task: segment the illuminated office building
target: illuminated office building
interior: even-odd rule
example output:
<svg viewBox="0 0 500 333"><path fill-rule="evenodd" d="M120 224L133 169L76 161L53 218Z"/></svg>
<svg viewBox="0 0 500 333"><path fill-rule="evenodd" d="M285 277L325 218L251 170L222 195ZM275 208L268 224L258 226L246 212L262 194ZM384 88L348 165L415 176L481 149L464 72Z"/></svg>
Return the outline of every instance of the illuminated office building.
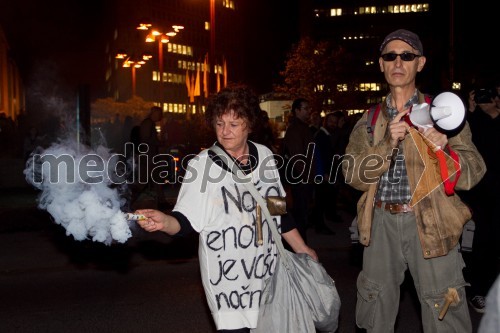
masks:
<svg viewBox="0 0 500 333"><path fill-rule="evenodd" d="M236 0L162 0L139 1L120 0L110 9L111 17L108 24L110 32L106 48L107 63L106 76L106 95L118 101L127 101L134 95L162 107L165 112L182 113L196 113L201 111L206 98L205 90L210 94L224 86L225 79L236 79L241 76L240 70L244 59L238 44L242 27L241 13ZM189 77L189 84L195 91L194 98L189 96L186 80L186 73ZM152 36L153 29L162 32L162 36ZM156 38L152 43L145 42L148 37ZM168 42L162 43L160 38L168 38ZM141 23L146 30L137 29ZM208 74L204 81L204 74L207 69Z"/></svg>
<svg viewBox="0 0 500 333"><path fill-rule="evenodd" d="M2 113L2 117L9 118L14 121L20 115L25 112L25 102L24 87L18 68L16 64L9 54L9 45L6 37L1 27L0 28L0 113Z"/></svg>
<svg viewBox="0 0 500 333"><path fill-rule="evenodd" d="M471 83L473 75L482 71L471 64L472 60L465 51L462 41L470 37L472 31L471 26L464 25L464 13L470 18L479 10L455 0L443 1L436 0L424 1L402 1L315 0L302 3L301 18L302 34L312 36L316 39L328 40L343 49L349 61L347 66L339 73L338 84L334 88L340 94L349 95L349 107L337 105L337 109L346 109L351 113L364 111L367 106L380 101L388 89L380 70L378 60L380 43L387 34L402 27L415 32L420 36L424 46L424 52L428 59L425 69L418 75L417 84L426 92L434 94L447 90L459 91L464 88L464 83Z"/></svg>

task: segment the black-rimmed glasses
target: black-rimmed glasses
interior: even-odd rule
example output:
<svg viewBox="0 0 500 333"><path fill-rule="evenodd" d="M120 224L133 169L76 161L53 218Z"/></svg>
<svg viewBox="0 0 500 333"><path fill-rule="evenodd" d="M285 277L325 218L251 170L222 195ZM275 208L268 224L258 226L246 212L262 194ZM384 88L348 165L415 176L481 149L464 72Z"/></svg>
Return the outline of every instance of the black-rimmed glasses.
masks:
<svg viewBox="0 0 500 333"><path fill-rule="evenodd" d="M407 52L405 52L400 54L394 53L390 53L382 54L381 57L384 61L390 62L396 60L396 59L398 56L404 61L413 61L417 56L417 58L421 56L413 53Z"/></svg>

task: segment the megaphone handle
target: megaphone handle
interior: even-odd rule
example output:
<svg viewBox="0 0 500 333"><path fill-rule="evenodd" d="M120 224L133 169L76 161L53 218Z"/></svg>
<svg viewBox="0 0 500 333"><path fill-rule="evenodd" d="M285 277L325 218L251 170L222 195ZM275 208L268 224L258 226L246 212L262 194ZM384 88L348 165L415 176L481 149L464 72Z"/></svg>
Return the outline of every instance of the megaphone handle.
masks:
<svg viewBox="0 0 500 333"><path fill-rule="evenodd" d="M439 150L441 150L442 147L439 146L435 144L427 138L424 134L419 131L415 129L412 129L420 135L428 147L435 153ZM412 130L411 128L410 130Z"/></svg>

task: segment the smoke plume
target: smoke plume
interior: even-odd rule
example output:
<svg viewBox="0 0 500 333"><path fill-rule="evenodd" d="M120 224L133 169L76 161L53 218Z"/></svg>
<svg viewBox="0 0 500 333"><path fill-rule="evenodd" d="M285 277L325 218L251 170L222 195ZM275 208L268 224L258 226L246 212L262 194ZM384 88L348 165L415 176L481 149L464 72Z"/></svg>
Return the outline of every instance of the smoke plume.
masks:
<svg viewBox="0 0 500 333"><path fill-rule="evenodd" d="M61 140L46 149L40 148L31 155L27 162L24 172L27 182L41 191L38 198L38 207L47 211L53 218L56 223L64 227L68 236L72 236L79 241L89 239L109 245L114 241L124 243L131 235L130 227L121 209L127 202L122 196L126 184L123 180L124 174L120 175L120 169L124 169L124 163L119 163L105 146L99 146L94 149L76 142L76 140ZM91 165L88 169L83 168L83 173L81 165Z"/></svg>

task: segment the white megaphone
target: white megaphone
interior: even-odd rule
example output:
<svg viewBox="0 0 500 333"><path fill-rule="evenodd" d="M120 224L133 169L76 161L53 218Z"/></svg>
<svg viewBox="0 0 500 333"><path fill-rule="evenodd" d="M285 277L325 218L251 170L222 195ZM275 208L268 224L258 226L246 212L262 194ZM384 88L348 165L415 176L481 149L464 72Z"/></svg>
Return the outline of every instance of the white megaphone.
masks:
<svg viewBox="0 0 500 333"><path fill-rule="evenodd" d="M465 107L460 97L453 93L449 92L443 92L435 97L432 102L432 106L425 103L413 105L409 115L409 118L412 124L418 127L426 129L433 127L435 123L440 129L447 131L452 131L459 127L463 122L465 118Z"/></svg>

